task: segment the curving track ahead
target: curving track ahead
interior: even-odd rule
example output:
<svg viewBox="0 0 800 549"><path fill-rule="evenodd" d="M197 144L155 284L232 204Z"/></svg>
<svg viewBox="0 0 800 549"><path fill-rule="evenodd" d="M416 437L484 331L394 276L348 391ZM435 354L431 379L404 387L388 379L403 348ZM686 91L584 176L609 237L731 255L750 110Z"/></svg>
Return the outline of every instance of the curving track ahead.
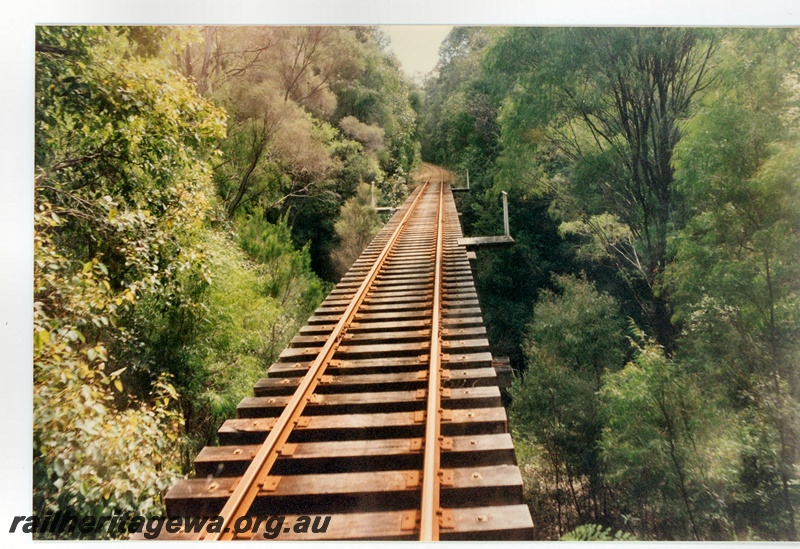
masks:
<svg viewBox="0 0 800 549"><path fill-rule="evenodd" d="M247 517L286 515L286 524L293 524L300 515L332 515L325 532L296 533L290 527L274 533L278 539L531 539L532 525L529 510L522 503L522 483L511 440L465 248L456 245L461 230L446 171L426 163L417 187L271 367L266 378L255 384L254 396L240 402L237 419L227 420L218 432L222 447L205 447L195 460L196 478L178 482L165 497L169 516L223 516L225 529L218 533L162 534L161 538L264 539L265 529L237 533L235 525L249 524Z"/></svg>

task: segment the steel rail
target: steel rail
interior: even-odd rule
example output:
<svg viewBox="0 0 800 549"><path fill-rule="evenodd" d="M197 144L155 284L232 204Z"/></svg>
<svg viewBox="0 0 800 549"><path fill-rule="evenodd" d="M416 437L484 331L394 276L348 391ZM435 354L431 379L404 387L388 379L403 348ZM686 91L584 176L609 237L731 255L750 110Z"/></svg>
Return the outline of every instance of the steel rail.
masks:
<svg viewBox="0 0 800 549"><path fill-rule="evenodd" d="M435 541L439 539L440 495L440 480L439 476L441 453L440 443L441 427L441 319L444 222L444 177L440 170L439 202L436 225L437 229L434 288L432 308L429 373L428 380L425 436L420 517L420 541Z"/></svg>
<svg viewBox="0 0 800 549"><path fill-rule="evenodd" d="M299 386L272 428L219 514L224 520L219 532L204 531L199 537L203 540L232 540L235 535L233 524L236 519L246 515L279 455L312 395L341 340L347 327L352 320L380 270L417 207L433 176L433 170L425 182L356 292L331 333L326 340Z"/></svg>

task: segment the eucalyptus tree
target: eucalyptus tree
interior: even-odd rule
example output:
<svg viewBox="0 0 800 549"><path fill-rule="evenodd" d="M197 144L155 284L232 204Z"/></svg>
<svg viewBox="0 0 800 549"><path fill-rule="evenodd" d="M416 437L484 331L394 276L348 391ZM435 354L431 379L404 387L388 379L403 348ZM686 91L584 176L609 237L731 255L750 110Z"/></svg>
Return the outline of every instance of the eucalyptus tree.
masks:
<svg viewBox="0 0 800 549"><path fill-rule="evenodd" d="M610 509L600 451L601 435L607 420L599 394L604 376L622 369L626 354L624 321L614 297L597 291L590 282L570 276L558 276L555 281L558 292L543 290L535 307L533 320L527 329L525 347L528 369L512 388L511 419L518 437L541 448L548 471L554 482L554 487L548 495L549 505L555 505L557 512L557 532L558 536L583 523L608 522Z"/></svg>
<svg viewBox="0 0 800 549"><path fill-rule="evenodd" d="M649 331L669 350L677 333L671 322L671 308L662 287L662 276L669 258L667 242L678 206L674 194L673 151L680 138L680 122L689 116L693 98L709 84L710 60L717 44L713 32L672 28L597 28L544 29L510 28L488 54L487 65L495 75L513 79L514 88L503 104L501 120L504 151L499 161L503 171L499 178L512 184L522 180L526 188L552 197L552 209L563 221L561 232L580 236L585 257L611 259L636 295Z"/></svg>
<svg viewBox="0 0 800 549"><path fill-rule="evenodd" d="M34 230L33 468L34 504L40 512L69 509L78 514L97 514L110 508L142 514L159 510L162 492L180 472L180 437L183 418L174 408L177 381L164 373L186 373L182 364L151 364L144 360L142 333L156 328L156 321L137 322L142 303L155 304L153 311L180 311L185 320L198 309L197 288L203 286L207 272L195 246L213 199L209 160L215 143L224 133L225 113L198 96L192 83L173 72L162 59L132 54L124 30L101 27L37 27L36 36Z"/></svg>
<svg viewBox="0 0 800 549"><path fill-rule="evenodd" d="M411 91L395 60L382 49L380 33L372 27L251 27L205 27L196 29L197 41L178 51L175 63L185 75L196 80L199 90L223 106L229 114L228 135L221 145L222 154L215 168L215 180L231 220L241 213L246 218L256 209L272 223L284 218L291 225L293 238L298 248L309 242L315 270L332 279L329 257L335 219L343 202L354 195L359 182L374 182L396 201L405 195L407 177L417 157L416 116L410 104Z"/></svg>
<svg viewBox="0 0 800 549"><path fill-rule="evenodd" d="M697 113L684 127L685 136L676 151L678 191L686 205L688 223L675 239L676 258L667 270L667 283L675 303L676 314L686 328L682 354L717 387L721 388L748 424L748 448L743 451L739 495L733 504L742 527L751 527L772 539L797 539L796 490L800 452L800 381L798 370L800 327L800 193L796 178L800 164L800 133L797 128L800 105L800 58L797 53L798 35L797 30L761 29L729 31L721 45L718 83L704 95Z"/></svg>
<svg viewBox="0 0 800 549"><path fill-rule="evenodd" d="M331 156L323 127L336 105L336 97L331 88L338 79L348 77L357 69L356 44L349 30L329 27L204 27L200 43L186 47L180 59L183 72L197 80L199 89L211 95L225 107L230 117L227 140L223 144L224 158L216 170L216 177L230 218L247 202L269 209L281 204L291 196L309 194L334 173L338 166Z"/></svg>

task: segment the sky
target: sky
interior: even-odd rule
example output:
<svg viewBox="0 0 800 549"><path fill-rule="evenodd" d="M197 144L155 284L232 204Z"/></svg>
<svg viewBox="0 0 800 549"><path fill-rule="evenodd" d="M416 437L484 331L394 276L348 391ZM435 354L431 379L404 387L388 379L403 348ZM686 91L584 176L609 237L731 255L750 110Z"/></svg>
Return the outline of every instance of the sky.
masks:
<svg viewBox="0 0 800 549"><path fill-rule="evenodd" d="M380 27L391 40L390 48L396 55L406 73L411 77L419 81L435 67L438 60L439 47L453 26L428 25L424 26L414 25L390 25Z"/></svg>

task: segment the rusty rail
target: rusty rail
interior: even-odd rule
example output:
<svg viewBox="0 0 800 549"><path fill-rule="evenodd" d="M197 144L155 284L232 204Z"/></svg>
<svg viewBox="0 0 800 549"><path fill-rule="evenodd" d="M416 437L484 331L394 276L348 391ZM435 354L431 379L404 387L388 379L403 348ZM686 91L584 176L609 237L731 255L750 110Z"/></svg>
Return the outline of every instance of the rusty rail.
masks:
<svg viewBox="0 0 800 549"><path fill-rule="evenodd" d="M420 541L434 541L439 539L439 521L442 512L440 506L440 454L441 410L441 329L440 322L441 318L444 221L443 213L444 199L444 181L440 185L436 226L437 238L434 265L434 292L432 302L432 310L429 371L428 395L426 413L426 427L422 493L420 517Z"/></svg>

